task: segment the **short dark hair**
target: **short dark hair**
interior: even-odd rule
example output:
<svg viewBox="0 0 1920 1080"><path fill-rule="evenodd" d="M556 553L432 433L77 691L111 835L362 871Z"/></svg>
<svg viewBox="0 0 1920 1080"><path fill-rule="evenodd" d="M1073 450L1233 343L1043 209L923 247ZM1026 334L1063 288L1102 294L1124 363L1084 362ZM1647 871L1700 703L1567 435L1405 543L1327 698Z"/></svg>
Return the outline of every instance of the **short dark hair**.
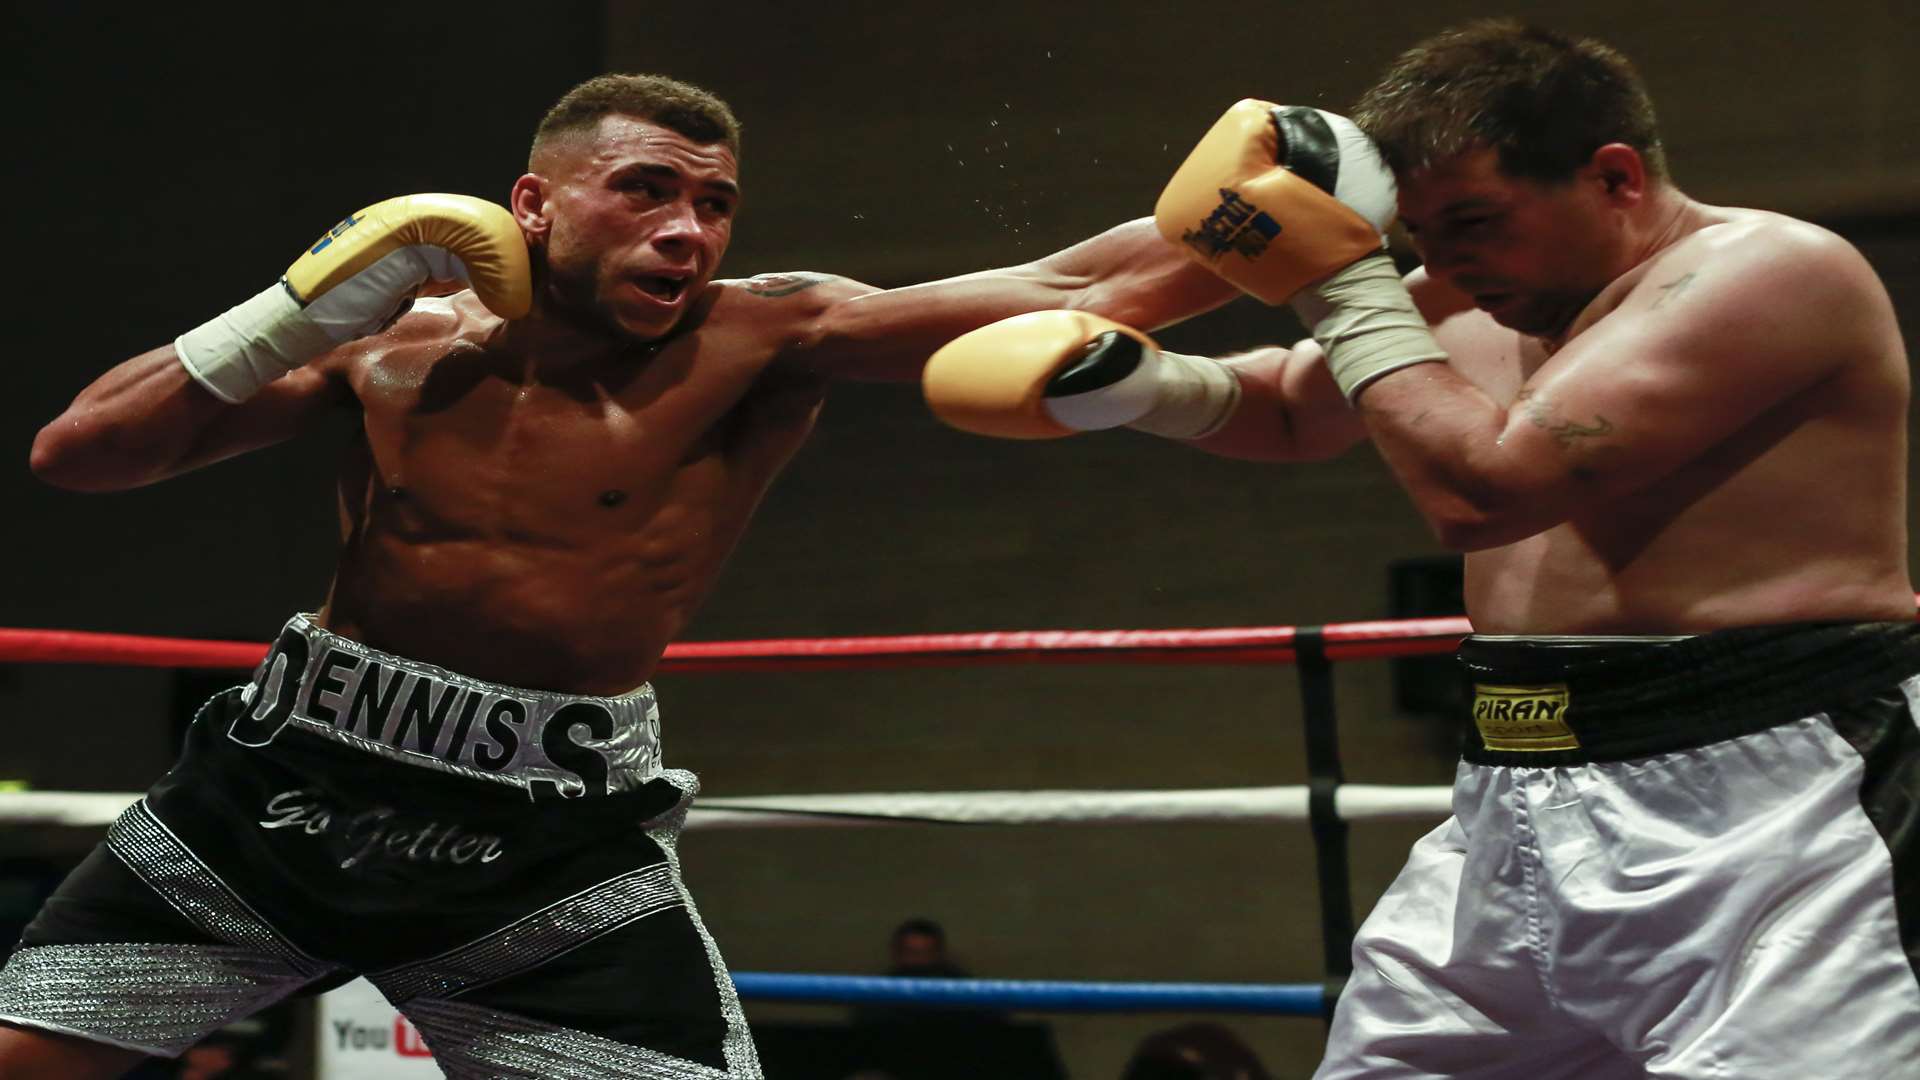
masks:
<svg viewBox="0 0 1920 1080"><path fill-rule="evenodd" d="M1651 99L1639 74L1622 54L1595 39L1576 38L1509 19L1490 19L1443 31L1404 51L1356 105L1352 118L1381 148L1383 159L1401 177L1481 146L1496 151L1503 173L1547 183L1569 179L1603 145L1619 142L1638 150L1651 177L1664 180L1668 172Z"/></svg>
<svg viewBox="0 0 1920 1080"><path fill-rule="evenodd" d="M902 938L911 934L931 937L944 944L945 938L944 929L937 921L923 917L908 918L895 927L890 936L891 940L897 942Z"/></svg>
<svg viewBox="0 0 1920 1080"><path fill-rule="evenodd" d="M663 76L642 74L606 74L589 79L570 90L545 114L534 135L531 157L554 136L595 128L605 115L627 115L655 123L700 143L723 143L737 158L740 152L741 125L725 102L707 90Z"/></svg>

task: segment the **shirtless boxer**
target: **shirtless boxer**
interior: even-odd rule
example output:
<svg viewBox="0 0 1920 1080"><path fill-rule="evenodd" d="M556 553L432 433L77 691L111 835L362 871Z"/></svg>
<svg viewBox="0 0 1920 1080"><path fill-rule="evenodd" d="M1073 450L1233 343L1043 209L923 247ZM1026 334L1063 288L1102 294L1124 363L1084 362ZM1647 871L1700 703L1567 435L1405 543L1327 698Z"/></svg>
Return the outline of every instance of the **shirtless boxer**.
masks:
<svg viewBox="0 0 1920 1080"><path fill-rule="evenodd" d="M658 717L647 679L711 586L768 485L809 435L830 378L913 379L935 346L987 321L1031 309L1074 305L1151 326L1225 302L1234 291L1169 249L1143 220L1028 265L888 292L812 273L714 282L740 200L735 119L711 94L658 77L593 79L564 97L543 121L507 210L460 196L414 196L382 203L337 225L259 297L103 375L37 438L32 467L49 482L89 492L140 486L292 437L330 410L357 409L363 427L339 476L343 545L326 604L289 622L248 687L218 696L196 717L182 761L113 830L30 926L0 981L0 1070L8 1078L114 1076L144 1054L176 1054L210 1031L286 996L365 973L413 1020L450 1076L717 1078L761 1075L731 982L680 881L673 842L695 779L661 764ZM415 289L468 279L475 290L412 303Z"/></svg>
<svg viewBox="0 0 1920 1080"><path fill-rule="evenodd" d="M1506 21L1448 31L1404 53L1347 120L1310 110L1242 102L1203 140L1161 199L1162 231L1253 294L1297 307L1318 339L1230 364L1239 384L1230 419L1201 448L1277 461L1326 456L1369 435L1444 544L1466 553L1466 598L1475 633L1459 653L1476 686L1476 733L1457 772L1453 819L1425 838L1360 931L1320 1078L1888 1077L1911 1074L1920 1057L1920 640L1907 561L1907 360L1887 293L1861 255L1830 232L1774 213L1701 205L1668 179L1651 107L1635 72L1612 50ZM928 364L928 394L949 419L991 434L1056 434L1092 424L1113 392L1166 366L1145 336L1066 313L1018 318L962 338ZM954 413L942 374L1008 355L1001 367L1041 386L1032 409ZM1401 282L1373 234L1392 220L1396 177L1399 215L1426 264Z"/></svg>

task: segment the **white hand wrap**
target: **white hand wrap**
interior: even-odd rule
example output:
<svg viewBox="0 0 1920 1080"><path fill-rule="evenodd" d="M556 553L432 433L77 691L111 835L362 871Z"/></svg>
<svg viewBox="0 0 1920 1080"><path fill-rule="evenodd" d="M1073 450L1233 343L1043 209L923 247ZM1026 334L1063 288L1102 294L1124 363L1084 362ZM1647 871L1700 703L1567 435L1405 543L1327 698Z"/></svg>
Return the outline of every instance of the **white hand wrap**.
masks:
<svg viewBox="0 0 1920 1080"><path fill-rule="evenodd" d="M1415 305L1392 261L1384 254L1366 256L1296 296L1290 303L1326 354L1328 369L1350 403L1371 382L1401 368L1429 362L1445 362L1448 358Z"/></svg>
<svg viewBox="0 0 1920 1080"><path fill-rule="evenodd" d="M319 296L302 309L283 281L175 340L176 353L191 376L218 399L233 405L248 399L266 384L282 377L339 344L374 333L391 321L411 301L412 293L428 280L468 281L467 267L459 257L435 245L410 245L393 251Z"/></svg>
<svg viewBox="0 0 1920 1080"><path fill-rule="evenodd" d="M194 380L221 401L236 405L252 396L260 387L291 372L334 346L334 339L306 313L278 281L259 294L176 339L174 348L183 366Z"/></svg>
<svg viewBox="0 0 1920 1080"><path fill-rule="evenodd" d="M1053 420L1071 429L1086 431L1125 426L1172 439L1200 439L1217 431L1231 415L1241 395L1240 383L1231 369L1214 359L1146 348L1140 364L1125 379L1094 392L1042 399L1042 406Z"/></svg>

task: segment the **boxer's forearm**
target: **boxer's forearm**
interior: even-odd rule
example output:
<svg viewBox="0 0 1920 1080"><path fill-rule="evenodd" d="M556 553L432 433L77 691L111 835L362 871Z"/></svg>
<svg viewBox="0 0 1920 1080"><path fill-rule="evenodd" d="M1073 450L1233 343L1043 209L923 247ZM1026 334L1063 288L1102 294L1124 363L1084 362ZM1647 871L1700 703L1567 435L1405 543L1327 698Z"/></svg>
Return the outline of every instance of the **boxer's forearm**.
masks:
<svg viewBox="0 0 1920 1080"><path fill-rule="evenodd" d="M1165 325L1219 306L1239 295L1235 289L1196 266L1160 238L1149 220L1140 218L1036 261L850 297L826 309L808 335L807 362L832 377L884 380L918 379L928 356L960 336L997 321L1032 312L1060 310L1086 311L1146 330Z"/></svg>
<svg viewBox="0 0 1920 1080"><path fill-rule="evenodd" d="M1516 430L1512 415L1446 365L1429 363L1394 372L1370 384L1358 397L1357 408L1369 435L1440 541L1451 550L1475 550L1503 545L1531 536L1565 520L1577 493L1562 461Z"/></svg>
<svg viewBox="0 0 1920 1080"><path fill-rule="evenodd" d="M1146 331L1159 329L1224 305L1239 295L1239 291L1165 241L1149 218L1128 222L1013 272L1023 273L1053 293L1055 302L1045 306L1087 310Z"/></svg>
<svg viewBox="0 0 1920 1080"><path fill-rule="evenodd" d="M1334 457L1365 439L1367 429L1328 375L1312 341L1304 341L1293 349L1268 348L1223 360L1238 378L1241 392L1237 408L1215 433L1189 443L1198 449L1224 457L1271 462L1316 461Z"/></svg>

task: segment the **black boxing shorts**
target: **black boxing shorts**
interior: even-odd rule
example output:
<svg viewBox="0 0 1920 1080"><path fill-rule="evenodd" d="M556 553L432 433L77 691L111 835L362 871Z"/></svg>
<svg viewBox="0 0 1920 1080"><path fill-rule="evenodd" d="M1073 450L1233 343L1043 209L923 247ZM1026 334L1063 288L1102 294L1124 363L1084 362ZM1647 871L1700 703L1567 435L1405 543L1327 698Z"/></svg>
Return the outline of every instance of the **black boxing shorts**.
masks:
<svg viewBox="0 0 1920 1080"><path fill-rule="evenodd" d="M657 712L650 687L612 698L575 697L494 685L369 649L295 616L247 685L216 696L193 721L180 762L112 826L106 839L45 904L0 976L0 1021L173 1057L213 1031L284 998L366 976L410 1019L449 1077L760 1078L761 1072L730 977L681 880L674 841L698 785L691 773L660 768Z"/></svg>

